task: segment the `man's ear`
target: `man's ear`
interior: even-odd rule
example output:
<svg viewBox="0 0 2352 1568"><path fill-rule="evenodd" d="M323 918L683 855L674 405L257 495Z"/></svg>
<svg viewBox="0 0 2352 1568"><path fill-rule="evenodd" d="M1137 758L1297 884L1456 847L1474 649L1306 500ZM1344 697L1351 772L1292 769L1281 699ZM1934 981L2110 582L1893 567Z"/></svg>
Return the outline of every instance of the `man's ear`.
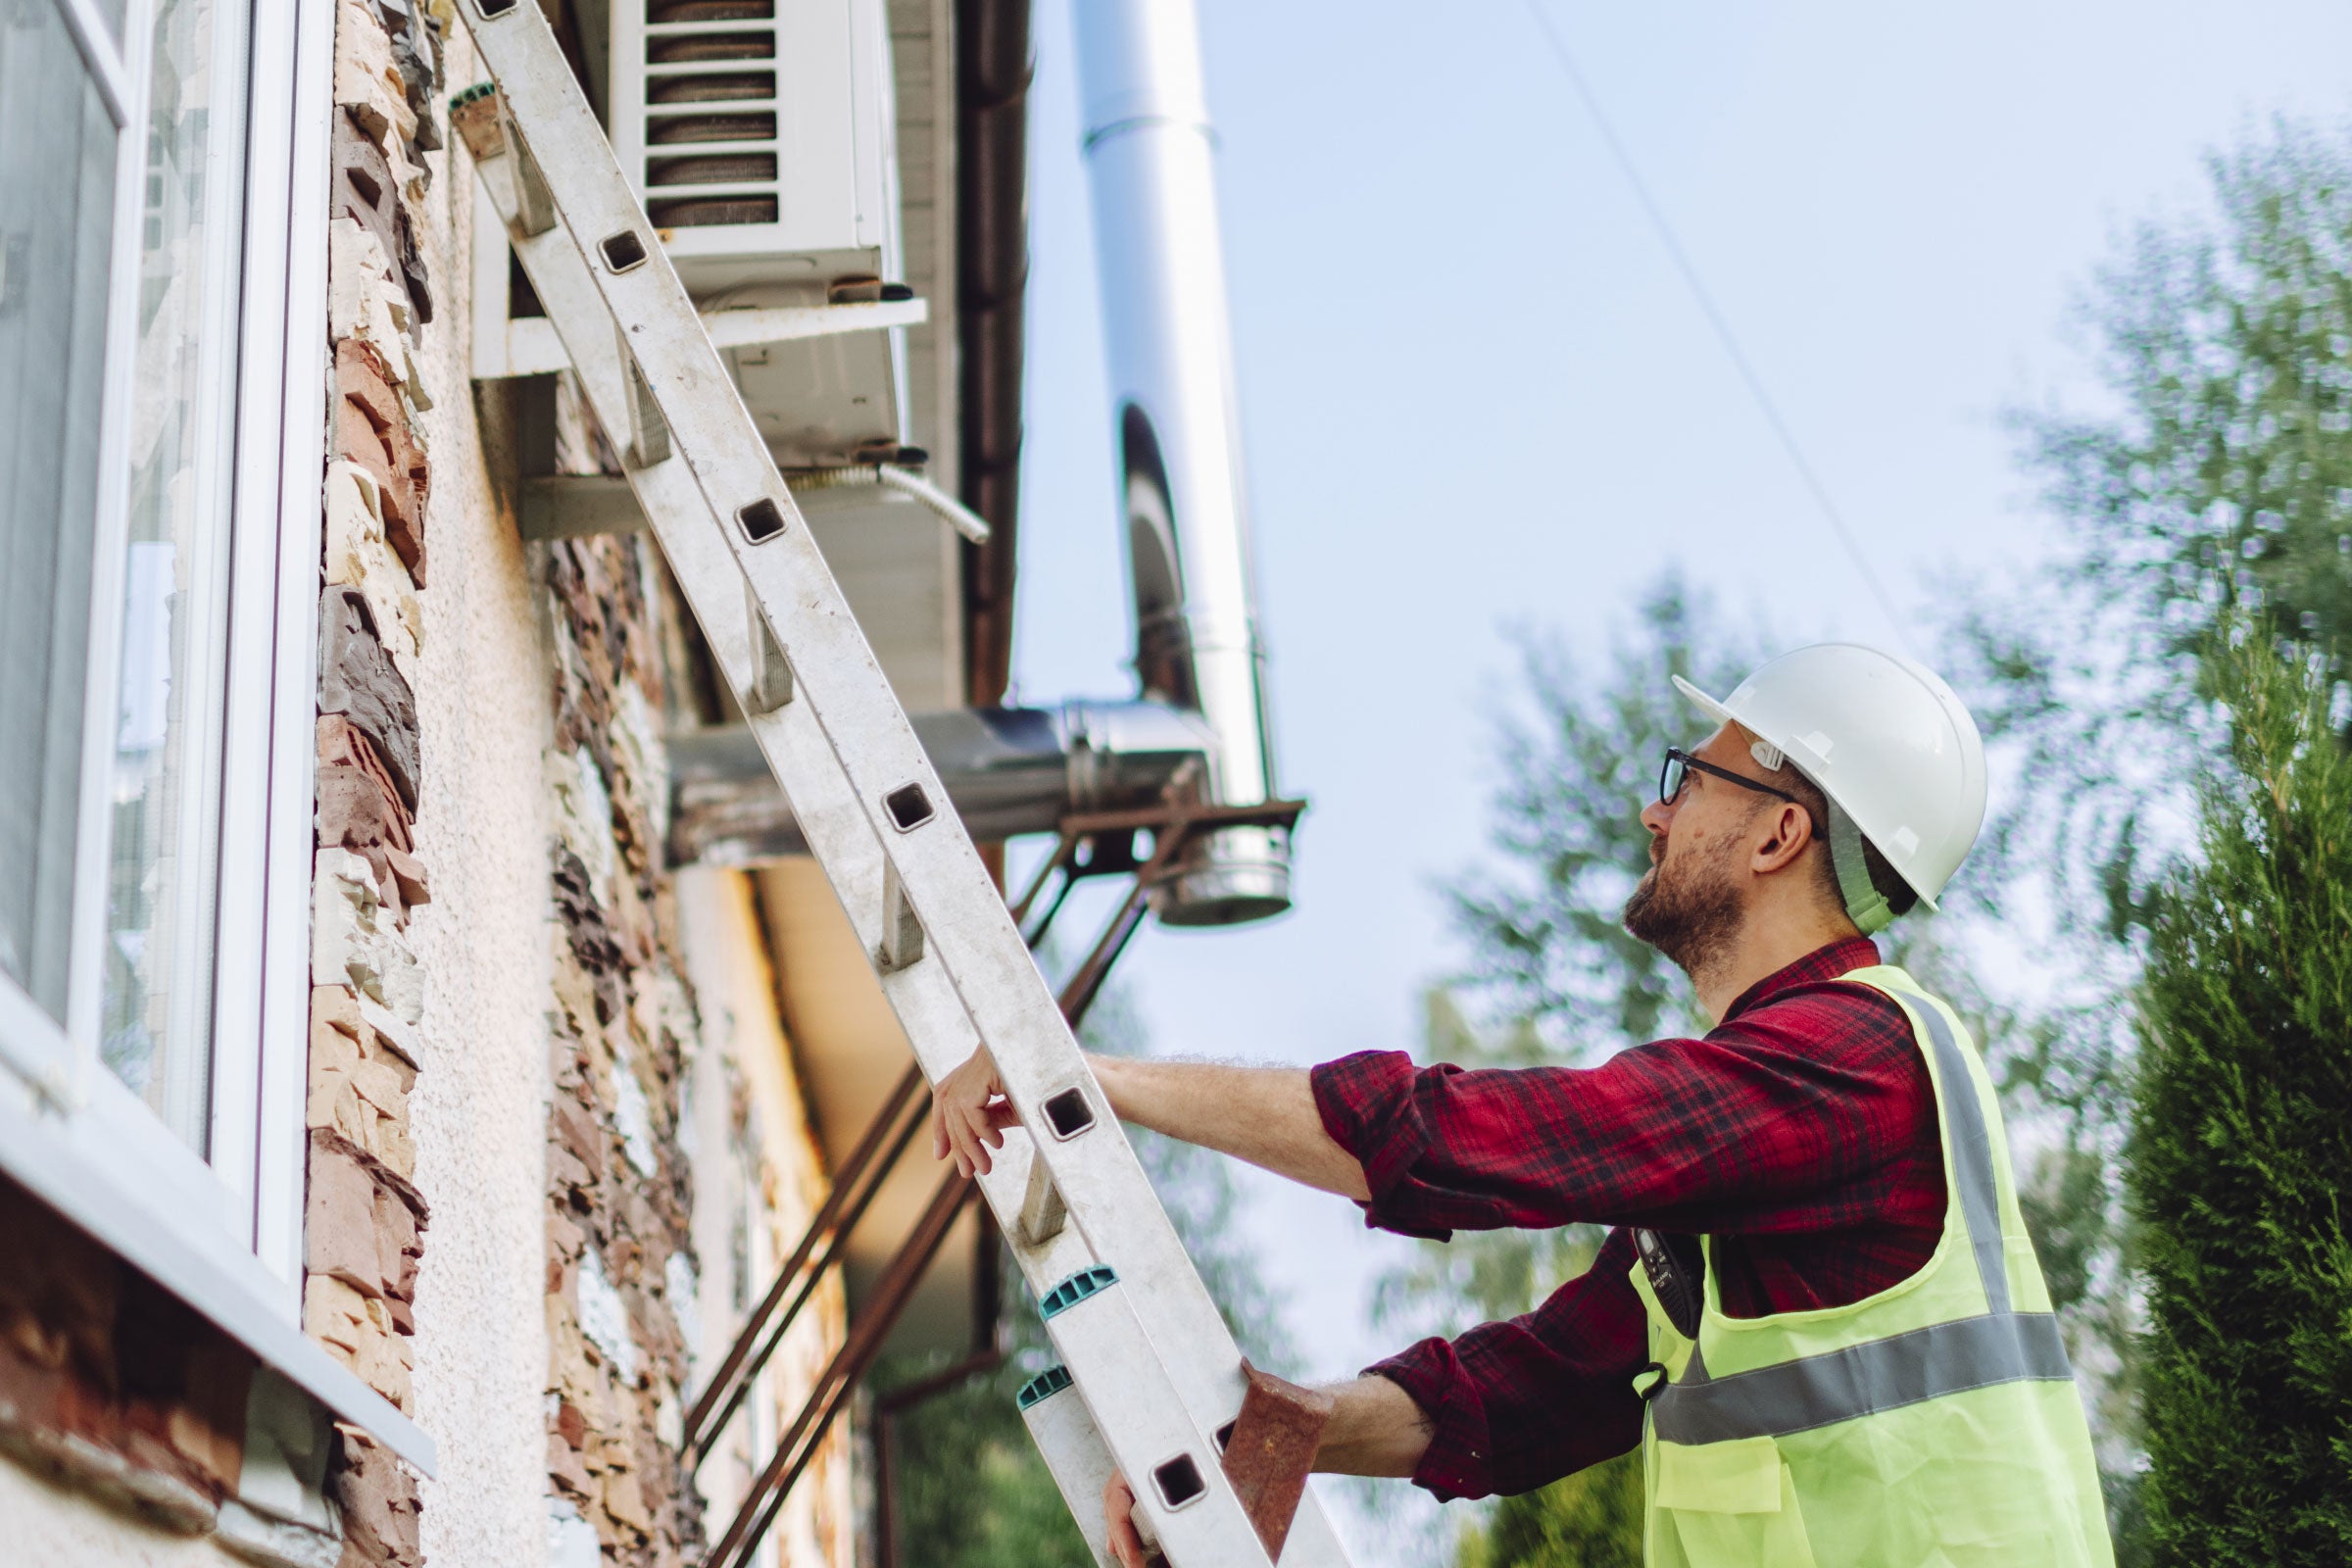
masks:
<svg viewBox="0 0 2352 1568"><path fill-rule="evenodd" d="M1750 870L1760 875L1778 872L1797 862L1813 840L1810 814L1795 803L1779 803L1776 808L1760 812L1755 827L1759 832L1752 842Z"/></svg>

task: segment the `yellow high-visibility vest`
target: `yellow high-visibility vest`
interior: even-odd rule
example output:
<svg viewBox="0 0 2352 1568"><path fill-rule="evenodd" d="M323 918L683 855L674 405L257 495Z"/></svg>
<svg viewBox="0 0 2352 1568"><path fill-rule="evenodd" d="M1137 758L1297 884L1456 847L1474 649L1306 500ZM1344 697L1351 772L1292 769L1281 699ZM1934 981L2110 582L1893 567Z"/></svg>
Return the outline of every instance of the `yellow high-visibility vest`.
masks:
<svg viewBox="0 0 2352 1568"><path fill-rule="evenodd" d="M1883 991L1907 1013L1931 1072L1941 1132L1948 1198L1942 1235L1929 1262L1907 1279L1850 1305L1740 1319L1724 1315L1710 1256L1696 1342L1677 1334L1639 1264L1632 1277L1647 1307L1653 1369L1637 1383L1649 1396L1643 1441L1646 1475L1645 1557L1651 1568L2112 1568L2113 1561L2089 1433L2040 1270L2017 1205L2001 1113L1988 1076L1959 1017L1899 968L1877 965L1841 977Z"/></svg>

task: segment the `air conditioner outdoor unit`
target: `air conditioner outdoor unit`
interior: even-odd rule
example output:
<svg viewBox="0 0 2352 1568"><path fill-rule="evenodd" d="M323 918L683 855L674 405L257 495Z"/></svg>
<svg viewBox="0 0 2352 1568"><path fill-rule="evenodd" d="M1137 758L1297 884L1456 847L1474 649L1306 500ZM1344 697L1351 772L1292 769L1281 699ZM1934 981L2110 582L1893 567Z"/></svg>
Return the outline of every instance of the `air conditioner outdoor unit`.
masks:
<svg viewBox="0 0 2352 1568"><path fill-rule="evenodd" d="M844 278L884 279L895 262L892 104L886 0L612 0L610 139L691 291L700 294L742 287L799 287L822 303L824 286Z"/></svg>
<svg viewBox="0 0 2352 1568"><path fill-rule="evenodd" d="M888 0L609 0L608 131L614 150L782 466L825 466L897 450L906 429L903 326L922 321L925 308L899 285L898 208ZM565 364L544 321L507 318L506 250L494 219L486 233L496 257L476 257L476 374L530 374Z"/></svg>

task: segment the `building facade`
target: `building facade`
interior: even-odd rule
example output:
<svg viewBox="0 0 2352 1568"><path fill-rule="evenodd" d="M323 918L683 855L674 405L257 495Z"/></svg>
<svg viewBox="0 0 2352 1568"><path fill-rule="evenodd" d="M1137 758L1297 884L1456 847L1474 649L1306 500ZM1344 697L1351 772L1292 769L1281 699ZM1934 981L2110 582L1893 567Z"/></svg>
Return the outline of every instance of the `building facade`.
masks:
<svg viewBox="0 0 2352 1568"><path fill-rule="evenodd" d="M725 753L732 704L476 180L472 160L496 148L496 103L448 0L20 0L0 16L0 1563L646 1566L698 1562L838 1360L937 1179L914 1160L881 1180L831 1269L802 1268L807 1298L723 1424L695 1407L740 1326L817 1221L909 1054L816 867L741 825L790 817L736 780L697 808L698 758ZM746 309L730 362L904 704L920 714L997 704L1007 684L1018 425L1026 4L980 0L543 0L708 313ZM871 1487L853 1408L812 1443L757 1561L846 1568L870 1553ZM903 1307L891 1344L958 1356L993 1325L994 1239L966 1209ZM995 526L983 547L900 492L825 480L888 459L962 499ZM831 200L846 237L792 228Z"/></svg>

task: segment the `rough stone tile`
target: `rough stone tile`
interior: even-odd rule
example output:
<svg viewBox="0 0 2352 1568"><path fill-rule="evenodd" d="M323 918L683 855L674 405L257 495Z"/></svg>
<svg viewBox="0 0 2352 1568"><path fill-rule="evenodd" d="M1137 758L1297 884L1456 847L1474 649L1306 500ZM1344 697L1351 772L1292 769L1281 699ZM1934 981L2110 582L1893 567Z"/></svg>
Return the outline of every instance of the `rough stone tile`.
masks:
<svg viewBox="0 0 2352 1568"><path fill-rule="evenodd" d="M417 588L425 586L425 509L429 491L429 461L392 383L391 370L378 351L362 338L348 338L336 343L336 441L341 456L364 466L380 487L381 516L386 538Z"/></svg>
<svg viewBox="0 0 2352 1568"><path fill-rule="evenodd" d="M364 596L351 587L337 585L328 587L321 598L318 708L322 714L341 714L367 735L390 776L404 808L413 813L417 808L420 748L414 693L384 652L372 613Z"/></svg>

